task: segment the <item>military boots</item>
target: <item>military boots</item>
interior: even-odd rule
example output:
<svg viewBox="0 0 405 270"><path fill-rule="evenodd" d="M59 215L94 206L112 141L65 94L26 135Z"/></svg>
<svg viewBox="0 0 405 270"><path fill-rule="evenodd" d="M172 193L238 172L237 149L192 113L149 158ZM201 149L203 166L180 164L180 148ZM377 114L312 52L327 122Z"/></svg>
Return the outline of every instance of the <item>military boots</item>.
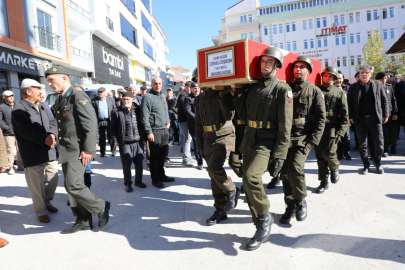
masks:
<svg viewBox="0 0 405 270"><path fill-rule="evenodd" d="M296 217L297 221L304 221L307 217L307 204L305 199L303 200L295 200L296 208Z"/></svg>
<svg viewBox="0 0 405 270"><path fill-rule="evenodd" d="M296 203L291 203L293 204L288 204L285 212L280 219L279 222L283 224L286 224L290 222L290 220L296 216L296 212L297 208L295 204Z"/></svg>
<svg viewBox="0 0 405 270"><path fill-rule="evenodd" d="M335 184L336 183L339 181L339 169L334 170L336 171L331 171L331 183Z"/></svg>
<svg viewBox="0 0 405 270"><path fill-rule="evenodd" d="M228 213L230 212L237 206L238 200L240 194L240 190L237 186L235 190L235 191L227 196L228 197L226 207L226 212Z"/></svg>
<svg viewBox="0 0 405 270"><path fill-rule="evenodd" d="M206 221L206 225L209 226L216 225L219 221L227 219L227 215L225 209L217 208L213 215L208 219Z"/></svg>
<svg viewBox="0 0 405 270"><path fill-rule="evenodd" d="M281 173L277 174L278 175L272 178L272 179L267 186L267 189L272 189L279 185L280 183L280 174Z"/></svg>
<svg viewBox="0 0 405 270"><path fill-rule="evenodd" d="M328 180L322 180L319 187L317 188L315 192L319 194L321 194L325 192L329 187L329 185Z"/></svg>
<svg viewBox="0 0 405 270"><path fill-rule="evenodd" d="M274 219L270 212L268 212L263 215L258 215L257 219L257 223L256 226L257 230L255 234L251 240L246 244L246 249L250 251L258 249L261 245L263 243L268 241L270 237L271 226L274 222Z"/></svg>

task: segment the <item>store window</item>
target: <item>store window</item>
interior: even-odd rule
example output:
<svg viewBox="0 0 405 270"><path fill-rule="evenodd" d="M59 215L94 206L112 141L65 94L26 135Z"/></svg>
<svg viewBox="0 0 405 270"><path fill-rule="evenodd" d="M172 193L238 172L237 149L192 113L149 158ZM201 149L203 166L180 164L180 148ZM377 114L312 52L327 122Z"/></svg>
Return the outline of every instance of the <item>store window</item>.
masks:
<svg viewBox="0 0 405 270"><path fill-rule="evenodd" d="M9 90L9 86L8 82L7 73L6 71L0 71L0 103L1 105L4 101L3 97L3 93L5 90Z"/></svg>

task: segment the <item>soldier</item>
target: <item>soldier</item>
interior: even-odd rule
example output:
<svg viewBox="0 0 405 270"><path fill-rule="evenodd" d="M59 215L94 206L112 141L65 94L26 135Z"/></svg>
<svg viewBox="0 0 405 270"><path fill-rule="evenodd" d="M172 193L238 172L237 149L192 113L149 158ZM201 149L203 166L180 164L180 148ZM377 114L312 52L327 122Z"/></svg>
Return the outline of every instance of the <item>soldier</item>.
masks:
<svg viewBox="0 0 405 270"><path fill-rule="evenodd" d="M347 129L348 121L348 108L346 96L343 90L334 86L334 82L337 78L338 70L334 67L330 66L325 68L321 74L322 78L322 84L321 89L323 93L325 101L326 119L326 123L320 143L315 148L318 167L318 178L321 182L319 187L316 189L316 193L320 194L329 188L328 180L329 174L329 168L331 172L331 182L335 184L339 179L339 168L340 164L337 158L336 152L337 150L337 144L341 138L344 136Z"/></svg>
<svg viewBox="0 0 405 270"><path fill-rule="evenodd" d="M307 77L312 71L312 62L310 58L306 56L299 56L292 64L292 69L294 78L294 82L290 85L293 90L293 118L290 143L290 147L288 151L287 158L283 165L281 172L284 194L284 199L287 206L286 211L280 219L280 223L287 224L294 216L299 221L305 220L307 216L307 204L305 199L307 195L304 169L305 163L309 153L314 146L319 144L324 130L326 113L325 112L325 105L322 92L318 87L309 83Z"/></svg>
<svg viewBox="0 0 405 270"><path fill-rule="evenodd" d="M63 67L59 66L55 66L48 69L45 73L48 83L55 93L61 93L55 104L55 108L56 112L55 116L58 125L60 149L59 162L61 164L65 179L65 187L68 194L71 207L73 213L76 217L76 221L74 225L63 230L61 234L68 234L77 232L81 230L89 230L93 228L92 223L92 215L98 215L99 219L98 228L102 231L109 221L109 215L110 203L99 198L86 187L84 183L84 174L87 163L96 155L97 120L89 97L85 92L75 89L70 85L69 72Z"/></svg>
<svg viewBox="0 0 405 270"><path fill-rule="evenodd" d="M253 85L247 89L243 88L237 88L234 101L240 115L247 125L241 147L241 151L243 155L243 184L247 200L252 216L253 221L257 229L254 236L246 245L246 250L254 250L260 247L261 244L269 240L271 226L274 221L273 216L269 213L270 204L264 189L262 182L262 176L267 168L270 159L275 159L272 171L273 177L278 174L287 156L288 149L290 142L290 137L292 122L293 109L291 88L286 84L278 80L276 74L277 70L282 67L283 59L283 55L281 51L274 47L268 47L258 60L263 78L259 83Z"/></svg>
<svg viewBox="0 0 405 270"><path fill-rule="evenodd" d="M242 154L239 149L243 139L244 133L246 126L246 122L242 119L239 116L237 112L235 112L235 116L233 119L233 123L235 130L235 151L231 152L229 158L228 163L229 165L238 177L242 178L243 174L242 158ZM241 188L241 193L244 193L243 189L243 185Z"/></svg>
<svg viewBox="0 0 405 270"><path fill-rule="evenodd" d="M216 91L210 88L199 95L194 102L195 106L195 126L196 148L200 150L200 154L206 161L207 165L206 169L211 179L211 183L212 193L215 201L214 206L216 210L212 216L205 221L208 227L216 224L222 220L227 219L227 214L237 206L238 198L240 194L240 190L235 185L231 178L226 173L223 166L230 153L235 150L235 131L232 122L234 114L233 98L229 90Z"/></svg>

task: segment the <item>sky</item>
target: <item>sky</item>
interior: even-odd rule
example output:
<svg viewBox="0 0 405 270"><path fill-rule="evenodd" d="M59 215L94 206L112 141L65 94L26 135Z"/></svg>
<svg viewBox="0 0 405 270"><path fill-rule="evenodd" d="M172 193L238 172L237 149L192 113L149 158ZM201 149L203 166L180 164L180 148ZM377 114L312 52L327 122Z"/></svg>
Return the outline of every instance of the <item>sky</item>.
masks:
<svg viewBox="0 0 405 270"><path fill-rule="evenodd" d="M202 1L190 0L177 0L173 1L163 0L152 0L152 11L169 40L166 45L169 49L169 53L165 58L170 62L171 68L179 65L192 71L197 65L196 51L200 49L213 46L212 37L218 35L218 31L221 30L220 20L225 18L225 10L230 7L239 2L239 0L206 0ZM268 5L287 1L275 0L260 0L261 6Z"/></svg>

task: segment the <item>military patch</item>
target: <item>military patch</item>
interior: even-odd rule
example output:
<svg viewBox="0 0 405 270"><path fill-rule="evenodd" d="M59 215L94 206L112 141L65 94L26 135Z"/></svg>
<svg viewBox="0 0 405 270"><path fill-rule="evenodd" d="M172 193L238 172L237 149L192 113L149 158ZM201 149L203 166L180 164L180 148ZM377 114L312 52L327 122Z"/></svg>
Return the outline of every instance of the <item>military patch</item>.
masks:
<svg viewBox="0 0 405 270"><path fill-rule="evenodd" d="M83 105L86 105L87 101L88 100L79 100L79 103Z"/></svg>
<svg viewBox="0 0 405 270"><path fill-rule="evenodd" d="M288 98L292 98L292 91L288 91L287 96Z"/></svg>
<svg viewBox="0 0 405 270"><path fill-rule="evenodd" d="M65 111L63 111L63 117L67 117L67 112Z"/></svg>
<svg viewBox="0 0 405 270"><path fill-rule="evenodd" d="M72 92L67 92L66 97L69 97L71 93Z"/></svg>
<svg viewBox="0 0 405 270"><path fill-rule="evenodd" d="M57 70L57 68L55 67L51 70L54 72L58 71Z"/></svg>

